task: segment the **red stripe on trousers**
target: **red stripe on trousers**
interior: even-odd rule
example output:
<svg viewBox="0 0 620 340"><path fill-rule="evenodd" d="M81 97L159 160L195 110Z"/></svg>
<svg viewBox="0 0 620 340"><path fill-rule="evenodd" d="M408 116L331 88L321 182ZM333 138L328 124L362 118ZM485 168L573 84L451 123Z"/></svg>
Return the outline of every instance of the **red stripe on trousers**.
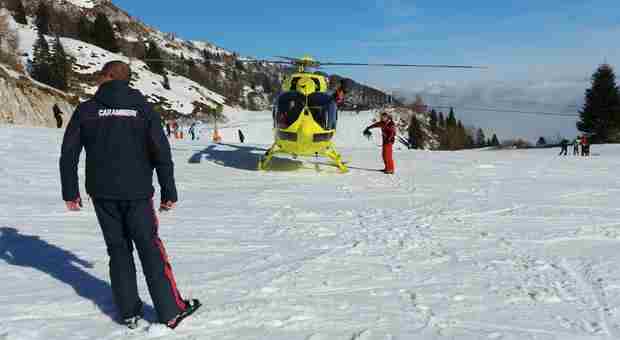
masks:
<svg viewBox="0 0 620 340"><path fill-rule="evenodd" d="M157 215L155 211L153 202L151 199L151 206L153 209L153 215L155 223L154 236L155 236L154 240L155 246L159 249L160 255L164 264L164 273L170 284L175 301L177 305L182 311L186 310L186 305L181 296L178 290L172 269L168 259L167 253L163 244L161 240L158 235L159 220Z"/></svg>

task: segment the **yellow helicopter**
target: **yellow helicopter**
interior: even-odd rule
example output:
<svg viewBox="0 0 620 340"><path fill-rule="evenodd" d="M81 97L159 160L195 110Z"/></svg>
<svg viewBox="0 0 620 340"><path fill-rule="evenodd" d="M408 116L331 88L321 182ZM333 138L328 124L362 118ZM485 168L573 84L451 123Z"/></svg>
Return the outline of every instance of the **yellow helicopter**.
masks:
<svg viewBox="0 0 620 340"><path fill-rule="evenodd" d="M273 105L273 122L274 142L260 159L258 165L258 170L268 170L275 154L287 154L295 157L326 157L332 160L341 172L347 172L348 170L334 144L332 140L336 134L338 115L338 104L344 101L344 93L342 87L335 91L330 90L327 75L306 71L307 68L319 68L323 66L362 66L467 69L486 68L478 66L435 65L409 64L383 64L320 62L309 56L297 58L278 56L281 60L268 60L250 59L238 60L243 63L264 63L289 65L297 68L296 72L286 77L282 84L282 88ZM143 61L179 62L171 59L143 59ZM219 136L216 125L214 139Z"/></svg>
<svg viewBox="0 0 620 340"><path fill-rule="evenodd" d="M341 154L337 151L332 140L336 133L338 114L337 102L345 98L339 98L343 93L336 92L332 93L329 89L329 81L324 75L306 71L306 68L317 68L323 66L369 66L392 67L458 68L463 69L482 68L475 66L434 65L390 64L338 63L325 63L319 62L308 56L301 58L279 57L286 61L255 60L250 62L264 62L297 66L297 72L286 77L282 85L282 90L275 101L273 108L274 134L274 142L259 161L258 170L268 170L274 154L288 154L296 158L300 156L307 156L326 157L332 160L341 172L347 172L348 168L343 162Z"/></svg>

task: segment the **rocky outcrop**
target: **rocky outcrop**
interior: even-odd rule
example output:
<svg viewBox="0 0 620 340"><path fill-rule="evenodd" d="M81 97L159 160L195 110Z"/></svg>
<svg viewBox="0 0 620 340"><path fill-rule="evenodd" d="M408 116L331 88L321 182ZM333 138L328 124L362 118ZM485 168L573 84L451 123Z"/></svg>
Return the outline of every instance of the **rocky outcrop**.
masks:
<svg viewBox="0 0 620 340"><path fill-rule="evenodd" d="M0 124L12 124L28 126L56 127L56 122L53 113L53 107L56 103L64 113L63 120L63 125L66 126L74 109L78 102L77 98L72 98L61 92L39 84L23 76L16 78L4 68L0 67Z"/></svg>

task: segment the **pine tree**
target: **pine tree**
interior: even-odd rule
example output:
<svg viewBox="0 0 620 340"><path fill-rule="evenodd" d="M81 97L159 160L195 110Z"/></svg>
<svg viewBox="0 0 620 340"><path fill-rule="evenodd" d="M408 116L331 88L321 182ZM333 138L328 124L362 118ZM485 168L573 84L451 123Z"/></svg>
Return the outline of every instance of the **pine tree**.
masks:
<svg viewBox="0 0 620 340"><path fill-rule="evenodd" d="M577 124L578 130L590 135L593 142L601 142L616 141L620 136L617 135L620 130L620 96L613 69L610 65L604 64L599 67L592 77L592 87L586 90L584 106L580 112L580 120Z"/></svg>
<svg viewBox="0 0 620 340"><path fill-rule="evenodd" d="M164 74L163 77L163 85L164 89L169 90L171 90L171 88L168 76L166 75L168 74Z"/></svg>
<svg viewBox="0 0 620 340"><path fill-rule="evenodd" d="M536 144L538 145L536 146L545 146L547 143L545 138L541 136L538 140Z"/></svg>
<svg viewBox="0 0 620 340"><path fill-rule="evenodd" d="M500 142L496 134L493 134L492 139L490 143L490 145L495 147L500 146Z"/></svg>
<svg viewBox="0 0 620 340"><path fill-rule="evenodd" d="M94 42L93 41L93 31L92 27L93 25L85 16L81 16L78 23L78 38L82 41L90 43Z"/></svg>
<svg viewBox="0 0 620 340"><path fill-rule="evenodd" d="M437 112L433 109L430 113L430 119L429 123L431 131L435 134L437 130L438 120Z"/></svg>
<svg viewBox="0 0 620 340"><path fill-rule="evenodd" d="M51 68L51 80L52 86L64 91L68 90L69 86L69 81L70 75L72 68L72 63L70 59L67 55L61 42L58 36L56 36L54 47L54 52L52 57Z"/></svg>
<svg viewBox="0 0 620 340"><path fill-rule="evenodd" d="M456 148L458 149L462 149L467 148L468 141L467 138L467 132L464 126L460 120L457 123L455 134L456 138Z"/></svg>
<svg viewBox="0 0 620 340"><path fill-rule="evenodd" d="M164 63L159 49L157 45L154 41L150 41L147 48L146 57L146 62L151 72L164 75L165 70Z"/></svg>
<svg viewBox="0 0 620 340"><path fill-rule="evenodd" d="M35 23L39 33L46 35L50 33L50 13L49 9L45 3L41 1L37 10L36 15L36 19Z"/></svg>
<svg viewBox="0 0 620 340"><path fill-rule="evenodd" d="M14 18L16 22L25 25L29 24L28 23L25 9L21 0L17 0L15 8L15 14Z"/></svg>
<svg viewBox="0 0 620 340"><path fill-rule="evenodd" d="M439 115L439 128L445 128L446 126L446 124L443 112L440 112Z"/></svg>
<svg viewBox="0 0 620 340"><path fill-rule="evenodd" d="M410 123L408 131L409 135L409 140L411 144L410 148L423 149L424 147L426 137L422 129L419 121L416 114L413 114Z"/></svg>
<svg viewBox="0 0 620 340"><path fill-rule="evenodd" d="M456 127L457 125L457 123L455 115L453 108L450 108L450 111L448 117L446 121L446 126L449 127Z"/></svg>
<svg viewBox="0 0 620 340"><path fill-rule="evenodd" d="M112 25L105 14L99 13L96 18L93 29L92 34L93 42L94 44L111 52L116 53L121 49L119 49L114 30Z"/></svg>
<svg viewBox="0 0 620 340"><path fill-rule="evenodd" d="M487 144L486 137L483 130L480 127L477 131L476 135L475 144L478 147L485 147Z"/></svg>
<svg viewBox="0 0 620 340"><path fill-rule="evenodd" d="M51 68L50 66L52 57L50 53L49 45L46 40L42 32L39 31L37 39L33 47L32 78L38 81L51 86L52 84Z"/></svg>
<svg viewBox="0 0 620 340"><path fill-rule="evenodd" d="M466 148L469 149L477 148L476 143L473 133L473 130L466 130Z"/></svg>

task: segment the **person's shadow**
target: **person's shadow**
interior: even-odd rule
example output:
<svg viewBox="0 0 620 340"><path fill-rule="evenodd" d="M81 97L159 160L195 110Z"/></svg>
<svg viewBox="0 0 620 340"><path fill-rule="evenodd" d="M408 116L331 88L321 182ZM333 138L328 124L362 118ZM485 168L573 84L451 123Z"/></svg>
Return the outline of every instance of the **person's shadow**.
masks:
<svg viewBox="0 0 620 340"><path fill-rule="evenodd" d="M204 159L223 166L248 171L258 171L258 162L266 151L266 149L250 146L219 143L210 145L205 150L198 152L191 156L188 162L191 164L199 164ZM270 166L270 171L290 171L297 170L303 167L303 162L286 158L273 157Z"/></svg>
<svg viewBox="0 0 620 340"><path fill-rule="evenodd" d="M20 234L17 229L3 226L0 230L0 258L10 265L33 268L49 275L55 279L71 286L79 296L92 301L102 313L110 317L113 321L118 322L110 286L108 283L86 272L83 268L93 268L93 264L81 259L71 252L49 243L37 236Z"/></svg>

